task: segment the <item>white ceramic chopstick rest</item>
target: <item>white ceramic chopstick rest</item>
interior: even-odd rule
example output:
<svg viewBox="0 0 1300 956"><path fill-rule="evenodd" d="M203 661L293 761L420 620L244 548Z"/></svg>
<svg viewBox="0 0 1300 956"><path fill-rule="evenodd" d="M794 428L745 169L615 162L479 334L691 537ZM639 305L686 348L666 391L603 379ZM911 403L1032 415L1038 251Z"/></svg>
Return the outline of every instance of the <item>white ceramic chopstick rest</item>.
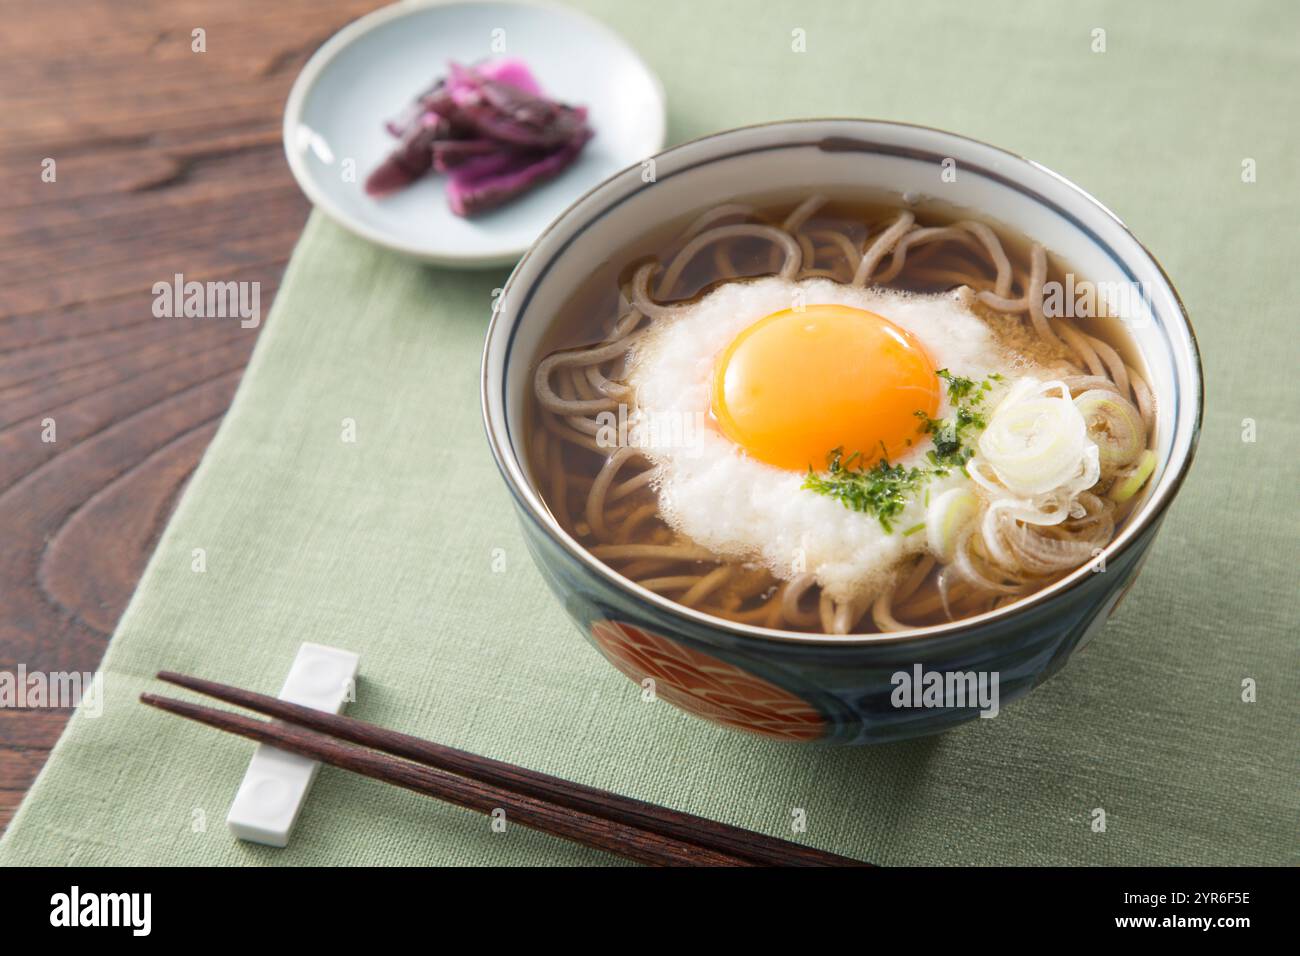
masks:
<svg viewBox="0 0 1300 956"><path fill-rule="evenodd" d="M227 823L233 835L240 839L276 847L285 847L319 767L319 762L259 743L227 816ZM352 690L359 667L359 654L314 643L302 643L278 698L337 715L352 697Z"/></svg>

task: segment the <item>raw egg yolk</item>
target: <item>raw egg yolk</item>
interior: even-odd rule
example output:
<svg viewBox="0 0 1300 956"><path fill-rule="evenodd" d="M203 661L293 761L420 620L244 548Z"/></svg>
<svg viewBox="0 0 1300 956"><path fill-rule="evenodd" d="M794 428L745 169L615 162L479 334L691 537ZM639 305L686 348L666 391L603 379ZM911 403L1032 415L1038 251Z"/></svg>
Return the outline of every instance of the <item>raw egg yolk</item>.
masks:
<svg viewBox="0 0 1300 956"><path fill-rule="evenodd" d="M907 452L919 435L918 412L933 419L940 402L939 382L931 358L912 334L873 312L837 305L810 305L801 310L787 310L769 315L742 331L723 352L714 370L711 408L722 433L756 459L787 470L824 470L829 452L840 447L846 461L854 452L860 456L853 464L868 465L880 459L882 451L891 462Z"/></svg>

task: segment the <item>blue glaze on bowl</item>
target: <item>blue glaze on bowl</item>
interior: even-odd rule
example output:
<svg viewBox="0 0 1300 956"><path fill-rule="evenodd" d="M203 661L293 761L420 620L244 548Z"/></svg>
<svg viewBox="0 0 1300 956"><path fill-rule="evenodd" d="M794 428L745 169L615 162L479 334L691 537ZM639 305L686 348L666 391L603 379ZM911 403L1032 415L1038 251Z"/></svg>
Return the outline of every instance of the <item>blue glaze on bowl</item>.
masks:
<svg viewBox="0 0 1300 956"><path fill-rule="evenodd" d="M657 695L700 717L774 738L840 744L884 743L943 731L980 715L978 707L904 708L893 706L894 675L921 665L923 671L997 673L999 707L1012 703L1055 674L1076 650L1089 641L1134 579L1157 526L1153 523L1120 557L1054 602L1027 606L1022 613L943 635L919 637L909 641L838 645L766 641L681 619L635 599L594 574L556 543L523 508L517 508L530 552L546 581L584 636L614 665L638 684L652 678ZM659 644L673 642L712 667L733 668L768 684L804 706L798 706L773 692L729 710L716 699L700 693L702 667L687 669L679 655L672 658L673 668L654 666L668 651ZM644 652L632 657L598 630L610 622L637 633ZM754 712L767 712L764 719L753 719Z"/></svg>
<svg viewBox="0 0 1300 956"><path fill-rule="evenodd" d="M511 275L489 329L483 368L483 406L489 442L515 502L532 558L585 637L621 672L677 707L727 726L788 740L840 744L880 743L940 732L981 715L977 705L899 706L897 674L996 674L998 707L1007 706L1052 676L1097 633L1132 582L1193 457L1202 407L1200 363L1189 322L1166 275L1120 221L1086 193L1042 167L976 141L926 128L864 120L805 120L735 130L673 148L655 158L656 181L646 184L641 166L627 170L588 193L546 231ZM1034 237L1095 281L1134 281L1145 289L1141 315L1130 318L1157 398L1156 452L1159 463L1142 502L1096 561L1014 605L952 623L900 632L839 637L774 630L724 621L684 608L621 577L596 559L560 528L533 487L524 458L524 406L539 343L555 312L582 279L588 258L626 247L640 232L713 204L793 186L830 192L864 186L905 194L923 187L944 158L956 157L962 187L943 197Z"/></svg>

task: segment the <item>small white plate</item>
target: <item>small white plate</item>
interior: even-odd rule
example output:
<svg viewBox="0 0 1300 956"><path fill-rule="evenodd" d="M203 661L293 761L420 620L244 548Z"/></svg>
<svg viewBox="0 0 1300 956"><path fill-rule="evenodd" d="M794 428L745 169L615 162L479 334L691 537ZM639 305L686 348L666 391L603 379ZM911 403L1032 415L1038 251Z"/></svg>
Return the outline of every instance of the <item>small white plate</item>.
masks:
<svg viewBox="0 0 1300 956"><path fill-rule="evenodd" d="M450 2L406 0L365 16L341 30L314 54L295 81L286 106L283 130L285 153L296 180L314 204L343 226L376 244L437 264L472 268L511 265L558 214L594 185L626 167L643 161L662 149L665 132L665 99L660 81L625 42L602 24L571 10L532 2ZM469 220L453 215L444 197L444 177L432 174L397 193L377 200L364 192L365 177L388 155L396 141L383 128L455 61L464 65L499 57L520 58L529 66L546 95L572 105L586 105L595 135L572 165L555 178L498 209Z"/></svg>

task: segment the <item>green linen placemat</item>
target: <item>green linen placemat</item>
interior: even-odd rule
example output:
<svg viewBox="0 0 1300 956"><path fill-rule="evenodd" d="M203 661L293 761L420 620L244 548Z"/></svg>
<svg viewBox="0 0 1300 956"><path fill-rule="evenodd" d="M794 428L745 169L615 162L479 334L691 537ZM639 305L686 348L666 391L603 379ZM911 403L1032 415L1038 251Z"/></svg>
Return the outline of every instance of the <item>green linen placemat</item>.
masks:
<svg viewBox="0 0 1300 956"><path fill-rule="evenodd" d="M778 835L789 835L793 807L806 811L808 843L881 863L1295 863L1298 729L1296 448L1300 447L1295 308L1300 299L1296 252L1300 5L1273 3L631 3L591 0L579 4L624 32L666 81L674 141L748 122L811 115L881 116L947 128L1006 146L1072 177L1121 213L1170 270L1195 321L1205 358L1209 399L1199 458L1135 588L1102 635L1057 678L999 716L936 738L874 749L815 750L750 738L700 722L641 694L581 640L531 566L480 430L477 364L492 292L504 274L434 271L368 246L315 215L307 227L236 400L167 529L103 662L107 695L102 717L75 716L0 847L2 863L107 864L607 863L611 858L515 827L495 835L484 818L325 767L287 850L237 843L222 823L252 746L135 703L163 666L275 692L301 640L338 644L363 655L356 716L542 770ZM1258 701L1242 702L1243 679L1257 680ZM206 549L206 573L191 571L194 548ZM340 440L344 418L355 421L356 443ZM1106 831L1093 831L1094 808L1105 809ZM1245 419L1254 420L1257 441L1242 441Z"/></svg>

